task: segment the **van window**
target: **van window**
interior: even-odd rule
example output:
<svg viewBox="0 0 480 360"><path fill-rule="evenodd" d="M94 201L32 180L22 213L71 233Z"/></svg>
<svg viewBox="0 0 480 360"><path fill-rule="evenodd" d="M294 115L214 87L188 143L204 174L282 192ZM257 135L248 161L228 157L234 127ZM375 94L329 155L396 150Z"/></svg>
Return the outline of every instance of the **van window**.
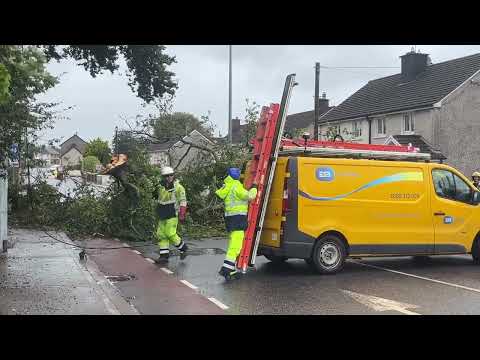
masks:
<svg viewBox="0 0 480 360"><path fill-rule="evenodd" d="M447 170L440 169L436 169L432 171L432 176L434 184L436 194L440 197L462 202L469 203L471 202L472 191L468 185L459 177L451 172Z"/></svg>
<svg viewBox="0 0 480 360"><path fill-rule="evenodd" d="M461 178L454 174L454 177L456 189L456 200L468 203L470 203L472 198L472 191L470 188Z"/></svg>

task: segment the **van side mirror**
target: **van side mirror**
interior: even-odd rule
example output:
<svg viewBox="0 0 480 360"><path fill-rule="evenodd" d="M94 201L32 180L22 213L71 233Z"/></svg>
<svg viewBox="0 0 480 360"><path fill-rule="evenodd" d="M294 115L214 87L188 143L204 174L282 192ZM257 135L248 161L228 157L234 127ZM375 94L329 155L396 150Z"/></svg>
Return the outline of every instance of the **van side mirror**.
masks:
<svg viewBox="0 0 480 360"><path fill-rule="evenodd" d="M480 192L478 191L474 191L473 193L472 200L472 204L477 205L480 203Z"/></svg>

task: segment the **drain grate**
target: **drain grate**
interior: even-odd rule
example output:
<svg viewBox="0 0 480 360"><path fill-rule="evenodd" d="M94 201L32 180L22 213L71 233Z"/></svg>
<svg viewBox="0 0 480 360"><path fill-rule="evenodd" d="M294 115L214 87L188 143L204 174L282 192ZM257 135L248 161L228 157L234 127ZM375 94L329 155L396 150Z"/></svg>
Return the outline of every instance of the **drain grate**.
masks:
<svg viewBox="0 0 480 360"><path fill-rule="evenodd" d="M135 278L137 277L133 274L127 274L123 275L116 275L106 276L107 279L113 282L128 281L137 279Z"/></svg>

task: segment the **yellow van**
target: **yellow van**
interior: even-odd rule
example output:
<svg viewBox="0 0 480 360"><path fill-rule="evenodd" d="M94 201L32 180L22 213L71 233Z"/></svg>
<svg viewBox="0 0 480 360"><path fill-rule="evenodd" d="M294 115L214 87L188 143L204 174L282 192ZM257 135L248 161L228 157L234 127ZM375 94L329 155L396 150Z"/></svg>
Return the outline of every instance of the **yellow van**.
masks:
<svg viewBox="0 0 480 360"><path fill-rule="evenodd" d="M341 270L347 257L394 256L420 256L471 253L476 264L480 262L480 194L465 176L450 166L438 163L296 156L282 156L278 159L257 254L262 255L272 261L283 261L289 258L304 259L322 273L332 274Z"/></svg>

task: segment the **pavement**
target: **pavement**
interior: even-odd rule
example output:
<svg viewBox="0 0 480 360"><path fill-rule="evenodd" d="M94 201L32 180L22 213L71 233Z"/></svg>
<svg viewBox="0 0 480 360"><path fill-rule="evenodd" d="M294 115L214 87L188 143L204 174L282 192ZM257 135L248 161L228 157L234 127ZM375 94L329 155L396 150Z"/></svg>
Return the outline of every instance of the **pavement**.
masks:
<svg viewBox="0 0 480 360"><path fill-rule="evenodd" d="M123 297L115 286L109 284L94 263L83 264L78 261L78 252L71 247L53 240L40 231L20 229L11 229L8 237L11 247L7 253L0 254L0 315L52 315L67 314L78 315L82 314L99 315L132 315L138 313ZM70 241L65 235L57 233L53 235L63 241Z"/></svg>

